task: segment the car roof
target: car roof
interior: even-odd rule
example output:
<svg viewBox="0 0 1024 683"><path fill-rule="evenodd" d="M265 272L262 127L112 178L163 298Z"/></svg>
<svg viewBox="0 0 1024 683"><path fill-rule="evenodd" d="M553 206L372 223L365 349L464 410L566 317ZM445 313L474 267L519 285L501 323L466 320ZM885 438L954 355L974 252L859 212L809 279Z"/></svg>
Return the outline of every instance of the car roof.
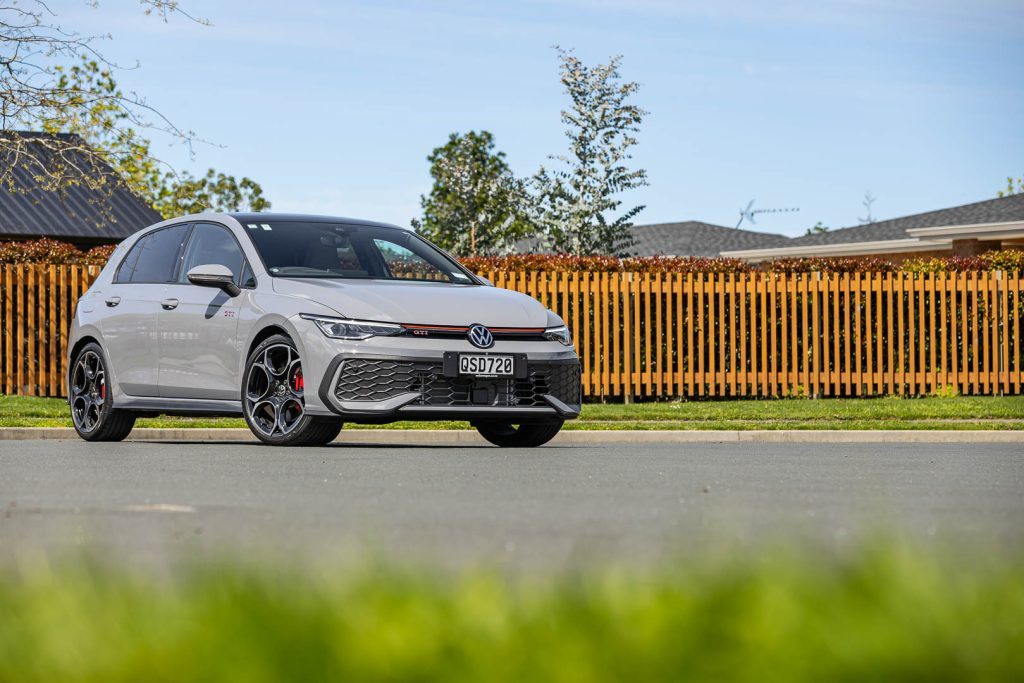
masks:
<svg viewBox="0 0 1024 683"><path fill-rule="evenodd" d="M355 218L317 215L267 212L232 212L226 214L240 223L266 221L305 222L337 223L390 228L408 231L410 229L392 224Z"/></svg>

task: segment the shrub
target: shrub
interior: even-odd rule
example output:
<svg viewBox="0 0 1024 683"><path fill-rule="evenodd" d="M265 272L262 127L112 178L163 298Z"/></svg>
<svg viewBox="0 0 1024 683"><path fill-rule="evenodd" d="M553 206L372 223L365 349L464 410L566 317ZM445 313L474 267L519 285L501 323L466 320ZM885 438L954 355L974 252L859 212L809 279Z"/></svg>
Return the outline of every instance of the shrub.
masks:
<svg viewBox="0 0 1024 683"><path fill-rule="evenodd" d="M501 257L468 257L459 260L468 268L475 271L533 271L556 272L633 272L666 273L744 273L756 271L755 267L740 259L691 257L666 257L662 256L621 258L598 256L575 256L564 254L519 254Z"/></svg>
<svg viewBox="0 0 1024 683"><path fill-rule="evenodd" d="M699 273L718 274L764 272L783 274L792 273L888 273L893 272L924 273L997 271L1024 272L1024 250L1008 249L1001 251L992 251L971 257L920 257L899 261L879 257L861 258L782 258L755 266L740 259L722 258L653 256L620 258L601 256L575 256L564 254L519 254L496 257L467 257L460 259L461 263L474 272L500 271L581 272L625 272L695 274ZM0 264L18 264L41 263L60 265L105 265L116 245L102 245L83 251L68 243L48 238L16 242L0 242Z"/></svg>
<svg viewBox="0 0 1024 683"><path fill-rule="evenodd" d="M899 270L899 265L889 260L877 257L863 258L822 257L820 258L787 258L777 259L764 264L763 270L773 273L809 273L813 272L834 273L894 272Z"/></svg>
<svg viewBox="0 0 1024 683"><path fill-rule="evenodd" d="M1024 250L1016 249L1008 249L1000 251L992 251L984 253L980 257L987 265L989 270L1000 270L1010 272L1020 272L1024 273Z"/></svg>
<svg viewBox="0 0 1024 683"><path fill-rule="evenodd" d="M71 244L49 238L42 238L37 240L0 242L0 264L31 264L38 263L58 265L102 265L107 262L116 245L102 245L83 251Z"/></svg>
<svg viewBox="0 0 1024 683"><path fill-rule="evenodd" d="M0 571L0 681L332 681L741 681L800 683L806 681L1008 681L1024 679L1024 573L1019 558L1009 553L946 554L893 546L859 548L847 557L771 550L762 543L755 551L688 556L649 572L592 568L569 575L516 578L476 569L459 575L410 569L381 562L359 569L280 567L251 560L197 562L160 580L144 572L96 564L23 565L10 561Z"/></svg>
<svg viewBox="0 0 1024 683"><path fill-rule="evenodd" d="M92 248L86 251L84 257L84 264L89 265L105 265L116 248L117 245L101 245Z"/></svg>
<svg viewBox="0 0 1024 683"><path fill-rule="evenodd" d="M523 254L500 257L468 257L460 260L465 266L475 271L607 272L688 273L747 273L760 271L779 274L800 273L886 273L897 272L920 273L994 271L998 270L1024 272L1024 250L1008 250L988 252L976 257L938 257L914 258L901 261L878 257L859 257L783 258L755 266L738 259L664 256L619 258L596 256L582 257L560 254Z"/></svg>

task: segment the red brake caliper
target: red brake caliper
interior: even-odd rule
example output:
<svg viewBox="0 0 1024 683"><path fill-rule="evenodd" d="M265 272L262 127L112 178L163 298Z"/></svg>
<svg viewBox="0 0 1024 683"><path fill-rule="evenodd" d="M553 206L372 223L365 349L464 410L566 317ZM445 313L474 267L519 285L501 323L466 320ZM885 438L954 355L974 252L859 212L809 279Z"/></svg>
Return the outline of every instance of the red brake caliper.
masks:
<svg viewBox="0 0 1024 683"><path fill-rule="evenodd" d="M294 375L294 391L304 391L304 383L303 374L300 368Z"/></svg>

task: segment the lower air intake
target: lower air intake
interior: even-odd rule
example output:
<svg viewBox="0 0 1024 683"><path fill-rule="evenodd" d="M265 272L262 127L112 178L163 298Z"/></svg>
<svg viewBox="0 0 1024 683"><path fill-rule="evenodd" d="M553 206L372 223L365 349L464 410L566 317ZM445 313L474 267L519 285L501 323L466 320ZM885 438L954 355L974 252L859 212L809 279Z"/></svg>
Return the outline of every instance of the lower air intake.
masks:
<svg viewBox="0 0 1024 683"><path fill-rule="evenodd" d="M548 406L543 395L552 395L564 403L572 405L581 403L580 368L579 363L530 363L527 378L495 378L445 377L442 362L389 360L365 358L353 358L342 361L334 396L341 401L370 402L381 401L412 392L420 396L409 405L453 407L488 406L511 407L535 407Z"/></svg>

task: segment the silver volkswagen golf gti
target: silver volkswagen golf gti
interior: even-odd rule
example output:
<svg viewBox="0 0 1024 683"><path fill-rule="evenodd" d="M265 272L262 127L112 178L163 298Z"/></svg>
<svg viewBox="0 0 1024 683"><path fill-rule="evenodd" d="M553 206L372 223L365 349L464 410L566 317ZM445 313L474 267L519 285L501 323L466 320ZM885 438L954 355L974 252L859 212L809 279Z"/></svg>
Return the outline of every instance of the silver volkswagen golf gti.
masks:
<svg viewBox="0 0 1024 683"><path fill-rule="evenodd" d="M552 439L566 420L578 417L581 406L580 366L564 321L530 297L491 286L434 246L403 228L359 220L295 214L196 214L143 229L119 245L97 279L79 301L69 338L69 403L77 434L90 441L118 441L129 435L137 416L168 414L200 416L241 414L260 441L276 445L316 445L333 441L344 422L381 424L398 420L467 419L488 441L501 446L538 446Z"/></svg>

